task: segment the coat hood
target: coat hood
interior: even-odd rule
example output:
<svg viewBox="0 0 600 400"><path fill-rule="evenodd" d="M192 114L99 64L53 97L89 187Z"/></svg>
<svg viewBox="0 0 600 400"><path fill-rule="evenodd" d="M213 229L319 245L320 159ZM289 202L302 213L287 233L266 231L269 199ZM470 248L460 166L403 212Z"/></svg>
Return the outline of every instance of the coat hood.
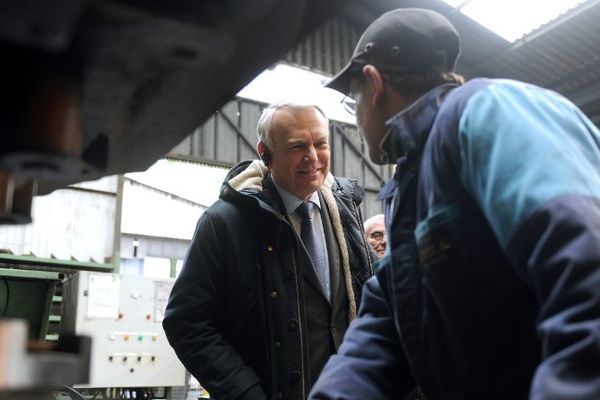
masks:
<svg viewBox="0 0 600 400"><path fill-rule="evenodd" d="M232 168L224 179L220 194L220 198L227 198L231 191L249 195L261 192L263 189L263 182L270 172L267 166L260 160L247 160L239 163ZM329 172L320 190L324 188L331 190L335 189L336 185L336 178Z"/></svg>

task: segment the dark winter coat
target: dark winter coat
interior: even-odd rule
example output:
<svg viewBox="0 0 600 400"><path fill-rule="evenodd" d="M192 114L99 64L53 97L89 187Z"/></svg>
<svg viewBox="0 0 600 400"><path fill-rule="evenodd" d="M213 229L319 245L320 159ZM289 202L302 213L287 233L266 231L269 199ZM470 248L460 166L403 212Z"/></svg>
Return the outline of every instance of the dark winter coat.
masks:
<svg viewBox="0 0 600 400"><path fill-rule="evenodd" d="M286 213L264 164L256 161L241 163L230 171L217 202L204 212L199 221L181 273L174 286L163 323L168 339L183 363L215 399L305 399L314 377L310 376L310 357L307 340L306 289L301 270L307 266L307 254L293 227L287 220ZM355 317L362 285L372 273L358 207L365 193L353 180L330 176L319 190L322 201L326 207L338 246L341 288L346 301L342 327L332 323L331 334L337 347L349 321Z"/></svg>

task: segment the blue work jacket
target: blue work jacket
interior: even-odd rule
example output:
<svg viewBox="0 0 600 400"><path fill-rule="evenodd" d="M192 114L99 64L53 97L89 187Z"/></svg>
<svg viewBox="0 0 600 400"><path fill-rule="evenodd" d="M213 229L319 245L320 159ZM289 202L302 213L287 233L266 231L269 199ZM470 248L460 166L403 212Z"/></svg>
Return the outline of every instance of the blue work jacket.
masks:
<svg viewBox="0 0 600 400"><path fill-rule="evenodd" d="M389 133L383 147L397 164L396 174L379 193L385 202L389 249L376 276L365 286L359 318L352 323L338 353L330 359L311 393L311 399L400 399L418 385L428 399L600 399L600 132L575 105L556 93L528 84L507 80L475 79L461 86L443 85L433 89L388 122Z"/></svg>

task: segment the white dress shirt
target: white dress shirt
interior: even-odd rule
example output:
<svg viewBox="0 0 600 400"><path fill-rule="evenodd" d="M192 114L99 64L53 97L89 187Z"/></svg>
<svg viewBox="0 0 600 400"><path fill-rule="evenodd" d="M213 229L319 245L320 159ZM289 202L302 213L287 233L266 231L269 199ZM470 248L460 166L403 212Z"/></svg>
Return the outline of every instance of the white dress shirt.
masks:
<svg viewBox="0 0 600 400"><path fill-rule="evenodd" d="M296 212L296 210L303 200L288 192L276 183L274 178L273 181L281 198L289 218L299 238L301 233L301 225L302 219ZM314 192L308 201L312 202L317 206L313 208L313 219L312 217L313 227L321 240L325 254L325 261L326 259L328 270L329 268L329 262L323 224L320 212L321 207L319 197L317 192Z"/></svg>

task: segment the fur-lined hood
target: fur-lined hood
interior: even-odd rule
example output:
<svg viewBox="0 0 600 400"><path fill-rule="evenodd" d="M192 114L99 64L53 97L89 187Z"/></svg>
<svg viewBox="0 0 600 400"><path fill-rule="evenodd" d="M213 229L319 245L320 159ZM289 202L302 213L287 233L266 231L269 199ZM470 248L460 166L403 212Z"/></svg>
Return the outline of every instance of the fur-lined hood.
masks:
<svg viewBox="0 0 600 400"><path fill-rule="evenodd" d="M261 160L247 160L239 163L232 168L226 176L221 187L220 196L222 199L226 200L236 193L247 195L258 194L264 190L263 184L265 179L269 174L269 170ZM357 181L353 179L335 177L329 172L323 184L319 189L321 192L329 190L335 192L342 192L353 200L357 204L361 203L365 194L364 189L358 185Z"/></svg>
<svg viewBox="0 0 600 400"><path fill-rule="evenodd" d="M236 165L226 176L224 184L227 183L230 188L239 192L248 191L263 191L263 180L267 177L269 170L261 160L253 160L251 161L244 161ZM328 173L323 186L331 189L334 182L334 178L332 174Z"/></svg>

